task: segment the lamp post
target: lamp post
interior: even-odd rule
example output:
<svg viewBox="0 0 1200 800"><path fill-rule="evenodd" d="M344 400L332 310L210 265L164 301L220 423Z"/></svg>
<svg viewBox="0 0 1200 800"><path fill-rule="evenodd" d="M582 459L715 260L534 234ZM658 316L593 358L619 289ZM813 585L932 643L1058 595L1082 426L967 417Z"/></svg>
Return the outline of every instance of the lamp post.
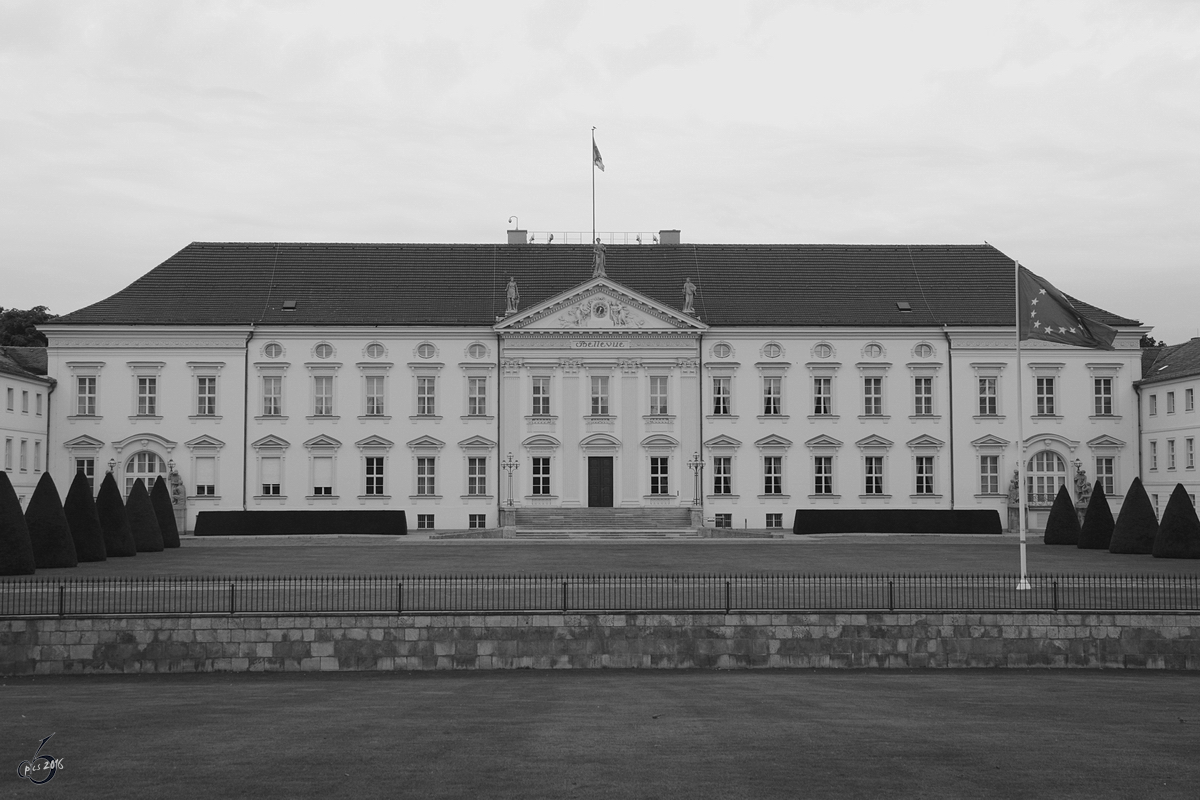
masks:
<svg viewBox="0 0 1200 800"><path fill-rule="evenodd" d="M109 473L114 473L115 467L117 463L115 458L110 458L107 465Z"/></svg>
<svg viewBox="0 0 1200 800"><path fill-rule="evenodd" d="M692 458L687 464L694 472L694 488L693 507L700 507L701 503L700 499L701 491L701 485L704 462L697 450L694 454Z"/></svg>
<svg viewBox="0 0 1200 800"><path fill-rule="evenodd" d="M513 473L518 469L520 465L511 452L509 452L505 461L500 464L508 472L508 497L507 504L510 508L514 505L513 496Z"/></svg>

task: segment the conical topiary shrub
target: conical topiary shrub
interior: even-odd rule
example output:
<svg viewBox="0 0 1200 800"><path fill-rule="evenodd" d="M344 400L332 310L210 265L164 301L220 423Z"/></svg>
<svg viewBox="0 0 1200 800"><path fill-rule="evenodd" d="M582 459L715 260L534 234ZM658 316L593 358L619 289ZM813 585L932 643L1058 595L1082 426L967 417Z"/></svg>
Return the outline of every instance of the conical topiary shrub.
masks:
<svg viewBox="0 0 1200 800"><path fill-rule="evenodd" d="M35 565L39 569L76 567L78 562L74 544L62 504L53 480L48 472L42 475L26 509L25 516L35 560Z"/></svg>
<svg viewBox="0 0 1200 800"><path fill-rule="evenodd" d="M97 513L104 536L105 549L108 557L121 557L136 556L137 551L123 501L112 473L106 473L96 500Z"/></svg>
<svg viewBox="0 0 1200 800"><path fill-rule="evenodd" d="M24 516L20 507L20 503L6 471L0 470L0 575L5 576L34 574L36 569L34 554Z"/></svg>
<svg viewBox="0 0 1200 800"><path fill-rule="evenodd" d="M95 503L87 477L82 471L78 471L73 480L64 504L64 509L79 563L106 561L106 551L103 532L99 520Z"/></svg>
<svg viewBox="0 0 1200 800"><path fill-rule="evenodd" d="M1109 550L1115 554L1149 554L1153 552L1153 545L1158 525L1158 521L1149 498L1139 478L1134 478L1115 523Z"/></svg>
<svg viewBox="0 0 1200 800"><path fill-rule="evenodd" d="M1048 545L1077 545L1080 537L1080 527L1076 511L1067 488L1063 484L1057 495L1048 518L1044 536L1044 543Z"/></svg>
<svg viewBox="0 0 1200 800"><path fill-rule="evenodd" d="M1200 520L1184 486L1178 483L1172 493L1162 517L1153 546L1153 556L1159 558L1177 558L1200 559Z"/></svg>
<svg viewBox="0 0 1200 800"><path fill-rule="evenodd" d="M170 492L163 477L159 474L150 493L151 503L158 521L164 548L176 548L180 547L179 533L170 496Z"/></svg>
<svg viewBox="0 0 1200 800"><path fill-rule="evenodd" d="M1080 537L1078 545L1079 549L1097 549L1108 550L1111 542L1114 525L1114 519L1100 480L1097 480L1088 503L1080 533Z"/></svg>
<svg viewBox="0 0 1200 800"><path fill-rule="evenodd" d="M158 522L143 481L139 478L135 480L126 504L126 511L136 548L138 552L160 552L164 549L162 537Z"/></svg>

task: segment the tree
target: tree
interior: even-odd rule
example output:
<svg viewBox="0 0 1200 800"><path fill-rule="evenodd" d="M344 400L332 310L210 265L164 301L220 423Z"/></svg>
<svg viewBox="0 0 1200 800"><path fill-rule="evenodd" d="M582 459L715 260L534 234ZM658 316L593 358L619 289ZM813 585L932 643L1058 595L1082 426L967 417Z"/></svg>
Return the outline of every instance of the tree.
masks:
<svg viewBox="0 0 1200 800"><path fill-rule="evenodd" d="M26 509L25 517L34 553L36 567L40 569L76 567L78 560L68 521L56 487L50 473L42 474Z"/></svg>
<svg viewBox="0 0 1200 800"><path fill-rule="evenodd" d="M20 503L6 471L0 470L0 575L6 576L35 574L36 567L33 550L24 516L21 510Z"/></svg>
<svg viewBox="0 0 1200 800"><path fill-rule="evenodd" d="M1152 348L1165 346L1165 341L1157 340L1152 336L1148 334L1143 334L1138 345L1142 348Z"/></svg>
<svg viewBox="0 0 1200 800"><path fill-rule="evenodd" d="M28 310L0 308L0 345L19 347L45 347L48 343L46 336L38 330L35 326L56 318L45 306L36 306Z"/></svg>
<svg viewBox="0 0 1200 800"><path fill-rule="evenodd" d="M165 548L180 548L179 534L170 497L170 492L163 477L159 474L150 493L151 503L158 521Z"/></svg>
<svg viewBox="0 0 1200 800"><path fill-rule="evenodd" d="M1110 546L1114 527L1114 519L1100 480L1097 480L1090 497L1081 529L1078 547L1082 549L1097 549L1108 550Z"/></svg>
<svg viewBox="0 0 1200 800"><path fill-rule="evenodd" d="M105 549L108 557L123 557L136 556L137 551L123 501L112 472L106 473L96 500L97 513L104 536Z"/></svg>
<svg viewBox="0 0 1200 800"><path fill-rule="evenodd" d="M1153 555L1157 558L1175 558L1200 559L1200 519L1185 487L1180 482L1173 491L1163 514L1153 546Z"/></svg>
<svg viewBox="0 0 1200 800"><path fill-rule="evenodd" d="M1153 552L1153 545L1157 530L1158 522L1150 500L1139 478L1134 478L1116 521L1109 549L1113 554L1149 554Z"/></svg>
<svg viewBox="0 0 1200 800"><path fill-rule="evenodd" d="M138 552L160 552L164 549L162 536L154 510L142 479L135 480L126 504L126 511L136 548Z"/></svg>
<svg viewBox="0 0 1200 800"><path fill-rule="evenodd" d="M104 538L90 484L86 476L82 471L78 471L69 489L64 505L64 509L79 562L92 562L105 561L107 557Z"/></svg>
<svg viewBox="0 0 1200 800"><path fill-rule="evenodd" d="M1080 527L1076 510L1067 489L1065 485L1061 486L1051 509L1044 534L1044 543L1048 545L1077 545L1080 537Z"/></svg>

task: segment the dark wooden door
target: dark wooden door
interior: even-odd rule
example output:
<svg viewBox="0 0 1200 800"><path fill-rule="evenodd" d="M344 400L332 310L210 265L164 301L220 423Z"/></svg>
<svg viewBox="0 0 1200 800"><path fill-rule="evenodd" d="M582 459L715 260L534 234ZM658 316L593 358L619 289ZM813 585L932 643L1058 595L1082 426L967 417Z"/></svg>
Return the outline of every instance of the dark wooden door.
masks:
<svg viewBox="0 0 1200 800"><path fill-rule="evenodd" d="M588 507L613 507L613 457L588 457Z"/></svg>

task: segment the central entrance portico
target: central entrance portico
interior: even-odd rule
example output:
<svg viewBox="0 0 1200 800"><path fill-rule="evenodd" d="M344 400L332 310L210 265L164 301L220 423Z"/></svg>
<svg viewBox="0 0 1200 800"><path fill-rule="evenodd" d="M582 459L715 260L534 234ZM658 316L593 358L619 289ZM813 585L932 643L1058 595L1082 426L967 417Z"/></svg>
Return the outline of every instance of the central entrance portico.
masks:
<svg viewBox="0 0 1200 800"><path fill-rule="evenodd" d="M512 497L515 505L533 508L676 508L692 504L692 479L686 465L693 452L700 450L701 391L699 371L701 338L707 326L693 318L601 276L524 311L511 314L494 326L500 341L502 419L500 433L500 453L512 453L522 463Z"/></svg>

